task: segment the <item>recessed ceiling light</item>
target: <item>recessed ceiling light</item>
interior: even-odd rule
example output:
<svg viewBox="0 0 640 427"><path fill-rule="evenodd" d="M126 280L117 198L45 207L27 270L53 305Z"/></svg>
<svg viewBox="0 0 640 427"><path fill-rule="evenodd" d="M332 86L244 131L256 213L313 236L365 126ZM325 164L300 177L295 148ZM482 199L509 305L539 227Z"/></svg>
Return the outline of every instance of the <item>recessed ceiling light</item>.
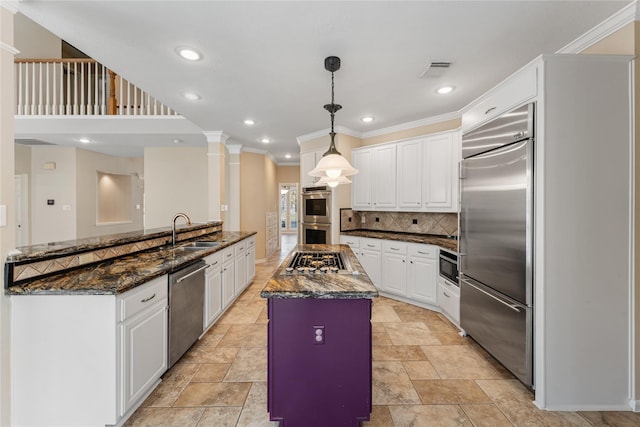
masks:
<svg viewBox="0 0 640 427"><path fill-rule="evenodd" d="M361 117L361 121L365 123L369 123L373 121L374 119L375 118L370 116L366 116L362 118Z"/></svg>
<svg viewBox="0 0 640 427"><path fill-rule="evenodd" d="M266 137L265 137L260 140L261 142L267 144L265 143L270 143L271 141L271 139Z"/></svg>
<svg viewBox="0 0 640 427"><path fill-rule="evenodd" d="M251 119L246 119L245 121L244 119L244 124L247 125L254 125L255 123L255 121Z"/></svg>
<svg viewBox="0 0 640 427"><path fill-rule="evenodd" d="M291 154L287 154L286 153L285 158L290 159L292 157Z"/></svg>
<svg viewBox="0 0 640 427"><path fill-rule="evenodd" d="M183 143L183 140L182 140L178 138L175 138L171 141L175 144L179 144Z"/></svg>
<svg viewBox="0 0 640 427"><path fill-rule="evenodd" d="M183 58L188 60L191 61L197 61L201 59L202 58L202 54L196 50L192 48L186 47L179 47L177 48L176 49L176 53Z"/></svg>
<svg viewBox="0 0 640 427"><path fill-rule="evenodd" d="M183 93L183 95L185 98L192 101L196 101L201 99L201 96L195 93L191 92L187 92Z"/></svg>
<svg viewBox="0 0 640 427"><path fill-rule="evenodd" d="M456 88L453 86L443 86L436 90L437 93L442 94L447 94L453 91Z"/></svg>
<svg viewBox="0 0 640 427"><path fill-rule="evenodd" d="M92 142L91 139L87 138L79 138L78 141L82 143L87 144Z"/></svg>

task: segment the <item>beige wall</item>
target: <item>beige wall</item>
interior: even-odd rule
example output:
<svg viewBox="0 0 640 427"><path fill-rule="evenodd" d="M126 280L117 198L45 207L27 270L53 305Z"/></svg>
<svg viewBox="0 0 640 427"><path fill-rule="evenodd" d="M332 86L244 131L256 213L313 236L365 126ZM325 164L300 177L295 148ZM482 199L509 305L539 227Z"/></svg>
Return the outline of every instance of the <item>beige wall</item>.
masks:
<svg viewBox="0 0 640 427"><path fill-rule="evenodd" d="M14 153L14 56L9 48L14 46L14 15L0 4L0 152L0 205L8 206L7 226L0 227L0 254L1 260L5 259L8 253L15 245L15 217L10 212L14 207L14 176L15 172ZM5 426L10 425L11 415L11 392L10 337L11 325L10 298L0 291L0 425ZM4 262L0 262L1 277L4 277Z"/></svg>
<svg viewBox="0 0 640 427"><path fill-rule="evenodd" d="M300 183L300 166L277 166L277 180L278 184L283 183Z"/></svg>
<svg viewBox="0 0 640 427"><path fill-rule="evenodd" d="M15 174L31 174L31 147L19 144L15 144Z"/></svg>
<svg viewBox="0 0 640 427"><path fill-rule="evenodd" d="M77 234L78 238L90 237L107 234L112 234L143 229L143 200L144 182L141 178L144 170L144 158L130 158L116 157L77 148L76 156L77 178ZM97 171L113 174L126 175L131 176L131 199L127 206L130 211L131 222L124 224L97 225ZM136 209L136 205L140 205L140 209Z"/></svg>
<svg viewBox="0 0 640 427"><path fill-rule="evenodd" d="M629 55L634 55L634 32L638 22L632 22L621 29L581 52L583 54L606 54Z"/></svg>
<svg viewBox="0 0 640 427"><path fill-rule="evenodd" d="M15 46L20 52L15 58L43 59L44 58L60 58L62 53L62 44L61 39L23 15L19 13L15 15Z"/></svg>
<svg viewBox="0 0 640 427"><path fill-rule="evenodd" d="M207 148L193 147L169 147L155 148L151 147L144 150L144 173L145 197L144 228L167 227L171 225L171 220L176 213L184 212L191 218L192 222L201 223L206 222L208 218L208 165Z"/></svg>
<svg viewBox="0 0 640 427"><path fill-rule="evenodd" d="M76 215L77 204L76 193L76 149L71 147L49 146L32 146L31 151L31 231L31 244L37 244L75 239L77 235L76 224L77 220ZM49 170L43 168L44 163L55 162L55 169ZM54 199L54 205L47 205L47 199Z"/></svg>
<svg viewBox="0 0 640 427"><path fill-rule="evenodd" d="M362 146L365 146L406 139L445 131L449 130L453 130L461 127L461 118L460 118L450 120L410 129L373 137L366 138L362 140Z"/></svg>
<svg viewBox="0 0 640 427"><path fill-rule="evenodd" d="M241 230L257 232L256 241L256 259L264 259L266 252L266 214L267 210L266 206L265 183L266 174L265 167L265 156L257 153L242 152L240 156L240 224Z"/></svg>

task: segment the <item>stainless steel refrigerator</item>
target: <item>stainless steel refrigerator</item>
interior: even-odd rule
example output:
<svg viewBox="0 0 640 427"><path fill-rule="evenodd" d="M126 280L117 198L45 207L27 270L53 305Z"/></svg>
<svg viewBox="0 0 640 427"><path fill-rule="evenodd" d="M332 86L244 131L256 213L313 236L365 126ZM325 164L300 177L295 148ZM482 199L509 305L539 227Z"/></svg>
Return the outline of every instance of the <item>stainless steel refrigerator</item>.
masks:
<svg viewBox="0 0 640 427"><path fill-rule="evenodd" d="M462 328L527 386L533 387L533 226L534 122L535 104L531 103L511 111L464 135L462 139L460 239L460 319Z"/></svg>

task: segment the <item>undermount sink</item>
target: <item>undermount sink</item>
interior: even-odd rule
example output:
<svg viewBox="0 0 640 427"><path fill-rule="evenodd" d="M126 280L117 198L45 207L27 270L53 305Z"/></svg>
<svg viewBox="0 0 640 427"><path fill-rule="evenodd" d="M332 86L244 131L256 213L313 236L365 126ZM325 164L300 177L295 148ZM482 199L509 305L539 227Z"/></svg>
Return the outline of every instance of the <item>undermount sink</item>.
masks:
<svg viewBox="0 0 640 427"><path fill-rule="evenodd" d="M205 249L215 247L220 245L222 243L218 242L197 241L195 242L190 242L180 246L181 248L188 249Z"/></svg>

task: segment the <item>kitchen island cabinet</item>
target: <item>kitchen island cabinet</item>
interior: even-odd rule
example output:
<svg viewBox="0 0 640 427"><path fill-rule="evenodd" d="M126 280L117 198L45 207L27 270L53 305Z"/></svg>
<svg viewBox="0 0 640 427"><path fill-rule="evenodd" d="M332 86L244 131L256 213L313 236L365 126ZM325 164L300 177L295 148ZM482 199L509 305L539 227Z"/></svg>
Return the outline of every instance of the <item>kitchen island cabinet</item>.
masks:
<svg viewBox="0 0 640 427"><path fill-rule="evenodd" d="M359 426L361 421L368 420L372 406L371 302L378 293L353 253L346 245L301 245L296 247L261 292L261 296L268 299L268 408L271 420L280 422L281 427L294 426ZM288 274L285 270L293 256L297 251L340 251L347 254L353 272Z"/></svg>

